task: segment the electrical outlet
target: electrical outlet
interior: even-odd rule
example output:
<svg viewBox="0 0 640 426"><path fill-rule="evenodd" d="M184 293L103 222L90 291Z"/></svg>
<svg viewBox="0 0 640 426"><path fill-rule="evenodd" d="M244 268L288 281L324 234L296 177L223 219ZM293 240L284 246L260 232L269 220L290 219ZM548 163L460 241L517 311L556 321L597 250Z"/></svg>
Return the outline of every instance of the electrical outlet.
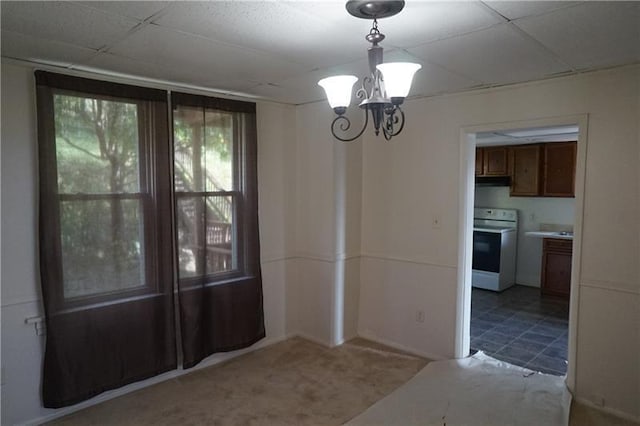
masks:
<svg viewBox="0 0 640 426"><path fill-rule="evenodd" d="M441 218L439 215L435 215L432 219L432 228L435 229L440 229L441 227Z"/></svg>
<svg viewBox="0 0 640 426"><path fill-rule="evenodd" d="M424 323L425 319L425 315L423 310L420 310L416 311L416 322L423 323Z"/></svg>

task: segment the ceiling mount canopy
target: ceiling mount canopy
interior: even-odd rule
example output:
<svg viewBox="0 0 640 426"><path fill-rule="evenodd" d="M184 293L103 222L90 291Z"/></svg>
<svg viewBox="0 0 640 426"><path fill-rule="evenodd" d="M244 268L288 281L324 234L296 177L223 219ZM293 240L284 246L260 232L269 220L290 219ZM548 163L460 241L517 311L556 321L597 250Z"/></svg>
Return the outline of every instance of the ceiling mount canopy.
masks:
<svg viewBox="0 0 640 426"><path fill-rule="evenodd" d="M379 19L392 16L397 14L404 8L405 2L404 0L395 1L367 0L349 0L346 4L347 11L352 15L359 18L368 19Z"/></svg>
<svg viewBox="0 0 640 426"><path fill-rule="evenodd" d="M359 106L365 113L363 128L354 136L349 137L344 134L351 128L351 121L344 115L351 101L352 88L358 78L352 75L341 75L324 78L317 83L325 90L330 105L337 115L332 122L331 131L336 139L347 142L359 138L365 131L371 115L376 136L382 129L383 136L388 140L400 133L404 127L405 116L400 106L409 92L414 74L421 68L421 64L406 62L383 63L383 48L378 44L386 38L379 30L377 19L395 15L403 9L405 1L372 1L350 0L346 2L346 9L351 15L361 18L373 20L372 28L365 38L371 45L368 49L368 58L370 75L363 78L361 85L355 96L361 99Z"/></svg>

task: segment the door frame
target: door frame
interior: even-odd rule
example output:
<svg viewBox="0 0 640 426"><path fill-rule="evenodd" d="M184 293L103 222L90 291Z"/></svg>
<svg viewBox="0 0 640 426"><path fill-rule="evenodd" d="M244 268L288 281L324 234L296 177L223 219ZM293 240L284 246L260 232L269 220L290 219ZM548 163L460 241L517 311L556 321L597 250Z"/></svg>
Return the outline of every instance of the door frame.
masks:
<svg viewBox="0 0 640 426"><path fill-rule="evenodd" d="M571 285L568 333L568 366L566 380L567 386L572 392L575 388L576 367L578 360L577 347L578 335L580 275L582 254L582 231L583 227L588 129L588 114L579 114L517 121L470 125L460 127L459 196L458 273L456 303L456 323L454 357L459 358L468 357L470 349L471 289L473 218L475 180L475 161L476 133L484 132L567 125L578 125L578 133L576 161L574 230Z"/></svg>

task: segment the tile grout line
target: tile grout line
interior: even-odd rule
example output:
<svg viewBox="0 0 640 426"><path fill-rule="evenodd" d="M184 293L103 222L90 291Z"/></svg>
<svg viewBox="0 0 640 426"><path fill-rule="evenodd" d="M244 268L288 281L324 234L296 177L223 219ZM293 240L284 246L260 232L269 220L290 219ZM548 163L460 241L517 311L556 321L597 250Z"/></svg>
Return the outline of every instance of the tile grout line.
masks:
<svg viewBox="0 0 640 426"><path fill-rule="evenodd" d="M553 368L534 363L541 355L556 360L566 362L566 356L562 358L546 355L544 352L557 342L564 338L567 332L567 330L557 336L551 334L537 333L553 339L547 343L523 338L525 334L532 331L535 327L545 327L553 329L559 322L562 328L568 328L564 321L558 321L556 316L552 314L541 314L531 312L531 316L537 317L536 321L523 330L515 336L505 335L512 340L505 344L500 345L497 350L491 351L491 355L496 355L512 344L516 340L544 345L539 351L532 352L526 349L519 349L533 356L529 361L525 362L516 358L505 356L502 357L519 363L524 367L536 367L537 370L543 369L550 374L565 374ZM503 310L511 303L519 301L515 298L503 303L499 303L495 306L490 306L477 317L472 319L478 320L492 324L491 328L484 330L473 338L474 340L479 339L483 336L492 331L498 333L505 334L494 330L498 327L509 327L508 320L519 320L515 316L519 313L529 313L526 309L536 306L535 302L527 303L515 309L510 307L511 315L505 317L501 315ZM494 320L482 320L481 317L488 314L492 314L500 318L499 322L494 322ZM556 307L554 302L547 307L552 308ZM490 301L488 297L481 301ZM485 342L496 343L490 340ZM478 348L473 348L476 350L483 350ZM558 311L553 313L562 313Z"/></svg>

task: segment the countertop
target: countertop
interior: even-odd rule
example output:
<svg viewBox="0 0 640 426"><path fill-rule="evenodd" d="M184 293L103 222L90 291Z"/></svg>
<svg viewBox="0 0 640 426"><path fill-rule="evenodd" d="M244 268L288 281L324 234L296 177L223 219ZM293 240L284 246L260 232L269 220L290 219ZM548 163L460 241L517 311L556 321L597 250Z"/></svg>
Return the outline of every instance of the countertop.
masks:
<svg viewBox="0 0 640 426"><path fill-rule="evenodd" d="M529 237L546 238L565 239L569 240L573 240L573 233L569 232L562 232L540 231L529 231L524 234Z"/></svg>

